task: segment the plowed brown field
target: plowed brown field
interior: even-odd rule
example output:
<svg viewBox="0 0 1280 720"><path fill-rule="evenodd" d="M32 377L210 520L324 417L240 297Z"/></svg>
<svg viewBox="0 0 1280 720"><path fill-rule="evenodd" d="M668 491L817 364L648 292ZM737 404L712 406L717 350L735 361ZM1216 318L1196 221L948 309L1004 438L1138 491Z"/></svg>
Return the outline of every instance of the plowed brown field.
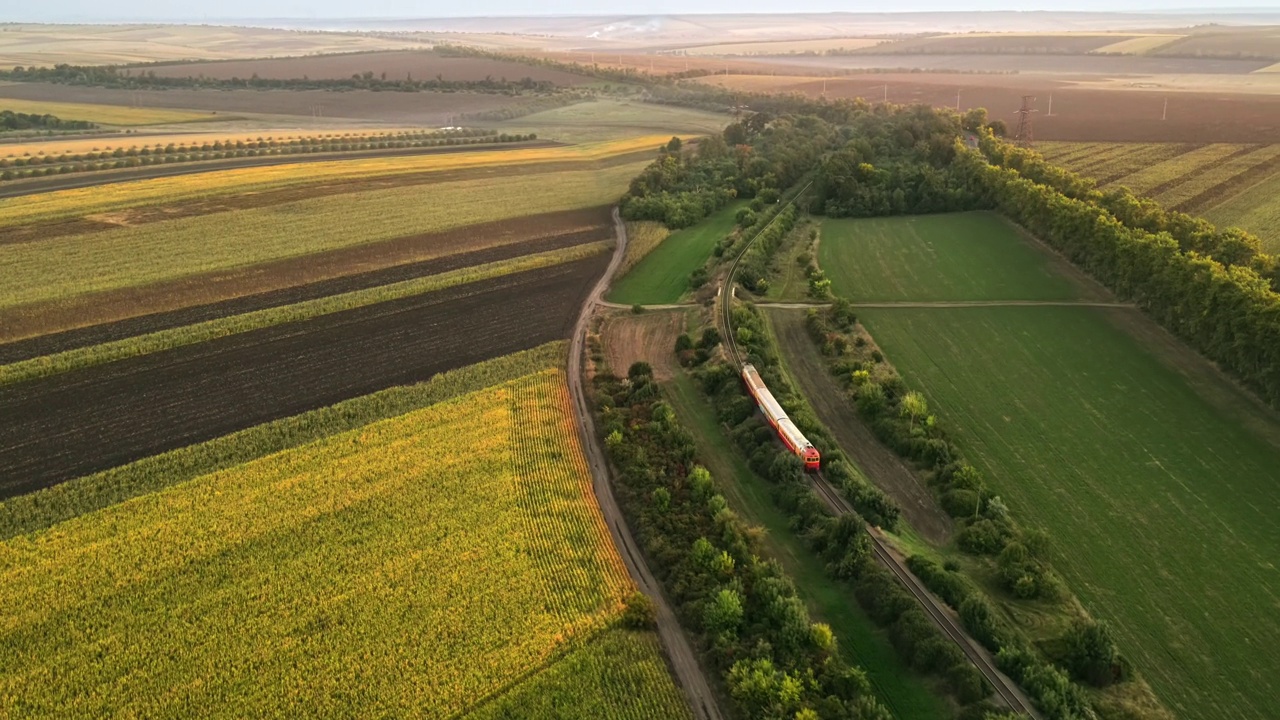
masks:
<svg viewBox="0 0 1280 720"><path fill-rule="evenodd" d="M1079 89L1062 80L1032 75L987 76L954 74L874 73L825 78L789 76L719 76L702 80L729 88L762 92L796 92L812 97L826 96L846 98L861 97L871 102L883 101L888 84L887 99L893 103L918 103L955 108L958 96L961 109L986 107L992 119L1005 120L1012 132L1017 126L1017 113L1024 95L1035 95L1034 138L1048 140L1148 142L1280 142L1280 96L1173 92L1167 94L1141 90ZM1050 94L1053 98L1052 115L1048 115ZM1166 120L1164 103L1169 100Z"/></svg>
<svg viewBox="0 0 1280 720"><path fill-rule="evenodd" d="M20 494L85 474L395 385L427 380L434 374L567 337L583 299L609 259L602 255L582 261L508 276L150 355L0 388L0 498Z"/></svg>
<svg viewBox="0 0 1280 720"><path fill-rule="evenodd" d="M0 311L0 342L10 341L203 305L325 281L468 252L508 246L520 246L519 254L527 254L524 243L541 238L582 233L594 240L610 237L610 209L603 207L530 216L321 252L245 267L137 287L125 288Z"/></svg>

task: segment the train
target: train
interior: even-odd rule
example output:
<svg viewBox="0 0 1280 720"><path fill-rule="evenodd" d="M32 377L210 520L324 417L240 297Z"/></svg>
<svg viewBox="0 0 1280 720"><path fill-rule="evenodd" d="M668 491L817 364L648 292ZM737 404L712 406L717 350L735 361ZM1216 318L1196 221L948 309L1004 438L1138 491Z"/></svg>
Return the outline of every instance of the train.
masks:
<svg viewBox="0 0 1280 720"><path fill-rule="evenodd" d="M821 454L807 439L785 412L769 390L756 369L750 364L744 364L741 374L747 388L761 411L774 429L785 446L793 453L802 460L806 471L815 472L820 469Z"/></svg>

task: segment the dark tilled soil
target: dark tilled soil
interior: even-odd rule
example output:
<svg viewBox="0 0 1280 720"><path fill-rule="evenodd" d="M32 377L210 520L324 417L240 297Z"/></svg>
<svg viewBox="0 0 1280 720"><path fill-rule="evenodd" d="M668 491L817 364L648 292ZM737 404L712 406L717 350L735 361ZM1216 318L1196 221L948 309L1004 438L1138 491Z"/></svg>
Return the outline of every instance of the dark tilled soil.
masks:
<svg viewBox="0 0 1280 720"><path fill-rule="evenodd" d="M0 310L0 344L95 325L238 298L446 256L525 242L540 237L611 227L610 208L603 207L530 216L463 227L447 231L366 244L139 287L122 289Z"/></svg>
<svg viewBox="0 0 1280 720"><path fill-rule="evenodd" d="M587 293L609 260L606 254L583 261L500 278L142 357L0 388L0 500L83 475L393 386L426 380L440 372L567 337Z"/></svg>
<svg viewBox="0 0 1280 720"><path fill-rule="evenodd" d="M609 239L612 231L603 227L540 238L521 243L456 254L442 258L396 266L385 269L207 304L92 326L0 345L0 364L8 363L225 317L380 286L468 267Z"/></svg>

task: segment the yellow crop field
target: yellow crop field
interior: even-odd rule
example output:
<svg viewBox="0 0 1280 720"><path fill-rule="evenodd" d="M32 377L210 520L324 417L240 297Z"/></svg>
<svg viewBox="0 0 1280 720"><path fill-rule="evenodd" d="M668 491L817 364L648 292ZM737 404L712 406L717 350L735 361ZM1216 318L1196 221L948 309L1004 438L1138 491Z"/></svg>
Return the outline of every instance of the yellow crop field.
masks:
<svg viewBox="0 0 1280 720"><path fill-rule="evenodd" d="M1092 54L1112 54L1141 55L1186 36L1173 34L1154 34L1132 37L1092 50Z"/></svg>
<svg viewBox="0 0 1280 720"><path fill-rule="evenodd" d="M619 276L624 274L637 263L670 236L671 232L664 224L654 221L628 221L626 225L628 242L624 259L618 271Z"/></svg>
<svg viewBox="0 0 1280 720"><path fill-rule="evenodd" d="M445 717L459 715L587 640L616 620L631 586L593 499L562 371L549 370L142 495L0 543L0 717L119 717L202 716L222 708L240 717Z"/></svg>
<svg viewBox="0 0 1280 720"><path fill-rule="evenodd" d="M282 187L375 177L501 166L523 166L554 162L594 163L622 155L658 148L669 140L671 136L648 135L637 137L571 146L350 160L245 168L53 192L0 200L0 228L47 220L58 220L151 205L278 189Z"/></svg>
<svg viewBox="0 0 1280 720"><path fill-rule="evenodd" d="M373 242L442 231L475 224L544 213L602 206L616 201L647 161L603 169L532 174L384 189L310 199L266 207L196 216L28 243L0 245L0 308L176 279Z"/></svg>
<svg viewBox="0 0 1280 720"><path fill-rule="evenodd" d="M65 120L80 120L104 125L137 126L212 120L225 120L228 116L220 116L207 112L188 111L154 108L142 108L108 105L23 100L0 97L0 109L29 114L50 114Z"/></svg>

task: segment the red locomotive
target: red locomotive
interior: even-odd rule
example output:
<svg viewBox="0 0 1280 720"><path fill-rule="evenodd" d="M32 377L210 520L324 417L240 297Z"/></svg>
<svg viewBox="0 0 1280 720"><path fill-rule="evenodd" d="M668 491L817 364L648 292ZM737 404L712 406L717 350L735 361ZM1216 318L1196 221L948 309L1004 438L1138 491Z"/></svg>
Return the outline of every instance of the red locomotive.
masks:
<svg viewBox="0 0 1280 720"><path fill-rule="evenodd" d="M783 410L752 365L745 364L741 373L748 389L760 409L788 449L803 460L805 469L810 472L820 470L820 453L804 436Z"/></svg>

